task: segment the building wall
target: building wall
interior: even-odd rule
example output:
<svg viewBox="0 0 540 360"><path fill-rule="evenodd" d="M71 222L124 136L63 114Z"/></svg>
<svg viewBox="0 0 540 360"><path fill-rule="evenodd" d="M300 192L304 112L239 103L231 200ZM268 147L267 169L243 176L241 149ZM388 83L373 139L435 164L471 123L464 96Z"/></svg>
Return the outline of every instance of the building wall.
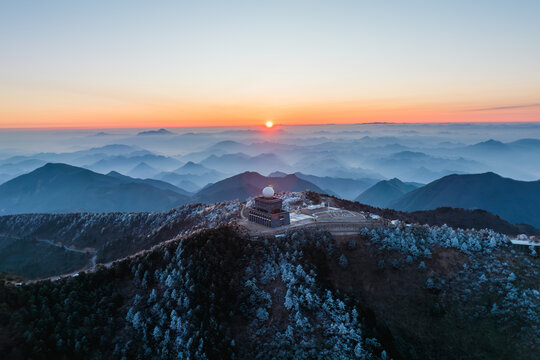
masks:
<svg viewBox="0 0 540 360"><path fill-rule="evenodd" d="M248 216L248 220L252 222L260 224L268 227L272 227L272 228L290 224L290 215L288 212L284 211L278 213L270 214L263 212L259 211L256 209L249 209Z"/></svg>
<svg viewBox="0 0 540 360"><path fill-rule="evenodd" d="M248 210L248 220L272 228L290 224L290 216L288 212L281 209L282 207L282 200L278 198L269 198L259 197L255 199L255 203L253 207Z"/></svg>
<svg viewBox="0 0 540 360"><path fill-rule="evenodd" d="M270 198L270 199L259 197L260 198L255 198L255 208L262 210L260 211L265 211L269 213L271 213L280 212L282 207L282 200L278 198Z"/></svg>
<svg viewBox="0 0 540 360"><path fill-rule="evenodd" d="M272 227L272 220L270 215L269 217L269 215L253 209L251 209L248 214L248 217L249 221L269 227Z"/></svg>
<svg viewBox="0 0 540 360"><path fill-rule="evenodd" d="M291 224L290 223L290 216L289 212L279 212L281 213L274 214L272 214L276 216L273 216L272 220L275 225L271 227L277 227L287 225Z"/></svg>

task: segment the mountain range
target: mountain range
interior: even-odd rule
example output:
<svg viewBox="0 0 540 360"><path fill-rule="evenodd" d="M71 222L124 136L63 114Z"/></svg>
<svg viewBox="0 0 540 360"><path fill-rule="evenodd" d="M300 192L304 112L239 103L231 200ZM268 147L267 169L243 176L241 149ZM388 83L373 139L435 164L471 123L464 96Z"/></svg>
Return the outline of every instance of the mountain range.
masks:
<svg viewBox="0 0 540 360"><path fill-rule="evenodd" d="M111 156L103 158L96 162L85 166L87 168L93 171L104 173L112 171L119 171L125 173L136 170L137 166L144 163L144 166L149 166L153 168L169 170L174 169L184 164L176 159L160 155L149 153L149 154L129 156L119 155L121 156Z"/></svg>
<svg viewBox="0 0 540 360"><path fill-rule="evenodd" d="M109 176L114 177L126 183L137 183L150 185L157 188L166 190L170 190L183 195L191 197L192 193L174 185L168 182L149 178L142 179L140 178L136 178L124 175L114 171L111 172L106 175Z"/></svg>
<svg viewBox="0 0 540 360"><path fill-rule="evenodd" d="M199 191L195 195L168 182L154 179L140 179L126 176L114 171L104 175L86 169L64 164L48 163L42 167L0 185L0 215L26 213L108 212L162 211L188 203L196 202L211 203L237 199L244 200L249 197L258 195L265 186L272 185L280 192L301 191L307 189L318 192L325 192L315 185L294 175L288 175L284 177L266 177L254 172L246 172L208 185Z"/></svg>
<svg viewBox="0 0 540 360"><path fill-rule="evenodd" d="M189 185L186 190L166 180L133 178L113 171L104 175L86 169L64 164L49 163L37 169L0 185L0 214L34 213L97 212L111 212L158 211L170 209L186 203L213 203L236 199L243 200L260 194L261 189L272 184L278 192L291 192L307 190L334 195L344 199L351 199L352 193L363 192L353 200L372 206L407 211L430 210L442 207L470 209L481 209L497 215L513 224L529 224L540 229L540 181L520 181L502 177L493 173L470 175L449 175L423 186L417 183L408 183L395 179L380 181L364 191L375 179L347 179L315 176L299 173L287 175L282 172L274 172L269 178L256 172L244 172L204 186L190 184L192 178L204 178L206 169L204 165L192 163L185 164L179 171L200 173L200 175L169 173L174 179Z"/></svg>
<svg viewBox="0 0 540 360"><path fill-rule="evenodd" d="M207 167L202 164L195 163L191 161L188 161L188 162L179 168L173 171L175 172L175 173L183 175L188 175L186 174L195 175L202 175L215 172L216 171Z"/></svg>
<svg viewBox="0 0 540 360"><path fill-rule="evenodd" d="M492 156L495 154L508 153L526 152L531 150L536 151L540 150L540 139L523 138L515 141L506 143L492 139L467 146L458 150L461 152L467 152Z"/></svg>
<svg viewBox="0 0 540 360"><path fill-rule="evenodd" d="M96 212L113 212L120 211L125 212L166 210L189 202L189 197L177 191L158 187L143 181L126 181L126 177L110 176L96 173L89 170L64 164L48 163L42 167L0 185L0 214L35 213Z"/></svg>
<svg viewBox="0 0 540 360"><path fill-rule="evenodd" d="M404 211L427 210L445 206L449 207L471 209L482 209L498 215L512 223L527 223L540 228L540 180L527 182L502 177L492 172L487 173L470 175L449 175L410 192L390 204L391 208Z"/></svg>
<svg viewBox="0 0 540 360"><path fill-rule="evenodd" d="M188 174L184 175L178 174L174 172L162 172L152 177L155 179L170 183L178 187L194 193L201 189L203 187L215 181L210 179L204 175L194 175Z"/></svg>
<svg viewBox="0 0 540 360"><path fill-rule="evenodd" d="M311 182L323 190L327 194L335 195L341 198L349 200L353 200L362 192L377 182L377 179L368 178L352 179L348 178L332 177L327 176L323 177L305 174L300 172L295 172L294 175L301 179ZM287 175L286 173L279 171L268 174L272 177L283 177Z"/></svg>
<svg viewBox="0 0 540 360"><path fill-rule="evenodd" d="M190 161L172 172L162 172L153 176L153 178L169 182L187 190L193 192L197 191L211 183L213 183L225 179L228 175L207 167L201 164Z"/></svg>
<svg viewBox="0 0 540 360"><path fill-rule="evenodd" d="M422 152L406 151L402 151L379 157L375 157L368 160L369 165L388 175L399 173L399 177L403 179L425 182L430 182L444 176L456 173L470 173L474 171L482 171L487 169L485 165L477 161L466 159L462 157L453 158L447 157L436 157Z"/></svg>
<svg viewBox="0 0 540 360"><path fill-rule="evenodd" d="M259 195L265 186L272 185L279 192L285 192L311 190L320 193L324 191L312 183L308 181L299 178L295 175L289 175L282 177L266 177L254 172L244 172L244 173L231 177L210 185L204 188L194 195L193 200L198 202L211 203L236 199L244 200L250 197Z"/></svg>
<svg viewBox="0 0 540 360"><path fill-rule="evenodd" d="M393 179L380 181L363 192L354 200L356 201L380 208L385 208L405 194L422 186L421 184L415 183L406 183L394 177Z"/></svg>
<svg viewBox="0 0 540 360"><path fill-rule="evenodd" d="M201 165L211 168L224 173L233 174L245 171L255 171L263 173L267 173L278 170L289 170L290 166L273 153L265 153L254 156L250 156L243 153L234 153L236 154L212 155L200 162Z"/></svg>

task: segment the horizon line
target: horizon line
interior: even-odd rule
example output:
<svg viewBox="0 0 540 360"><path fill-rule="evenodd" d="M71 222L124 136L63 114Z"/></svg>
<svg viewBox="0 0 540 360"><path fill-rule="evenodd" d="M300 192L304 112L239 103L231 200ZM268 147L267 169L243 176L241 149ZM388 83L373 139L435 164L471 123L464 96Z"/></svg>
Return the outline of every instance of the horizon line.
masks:
<svg viewBox="0 0 540 360"><path fill-rule="evenodd" d="M436 121L414 122L400 121L361 122L339 123L317 123L295 124L274 124L274 129L282 127L311 126L330 126L353 125L426 125L436 124L440 125L461 124L540 124L540 118L539 120L521 121ZM171 126L165 126L159 125L153 126L133 127L129 126L125 127L107 127L55 126L31 127L4 127L0 126L0 131L5 130L10 130L12 131L21 130L103 130L148 129L177 129L200 128L259 128L267 130L263 124L258 125L227 125Z"/></svg>

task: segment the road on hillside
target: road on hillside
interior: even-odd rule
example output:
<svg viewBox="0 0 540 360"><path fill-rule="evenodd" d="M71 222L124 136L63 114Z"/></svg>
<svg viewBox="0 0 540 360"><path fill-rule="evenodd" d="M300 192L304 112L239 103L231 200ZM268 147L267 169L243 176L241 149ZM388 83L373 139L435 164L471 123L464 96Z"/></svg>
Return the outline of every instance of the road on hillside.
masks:
<svg viewBox="0 0 540 360"><path fill-rule="evenodd" d="M93 254L92 258L90 260L90 266L93 266L92 267L96 265L97 255L97 250L95 249L79 249L68 247L62 244L55 243L50 240L46 239L36 239L36 241L41 242L43 242L56 247L63 248L64 250L74 252L88 254Z"/></svg>

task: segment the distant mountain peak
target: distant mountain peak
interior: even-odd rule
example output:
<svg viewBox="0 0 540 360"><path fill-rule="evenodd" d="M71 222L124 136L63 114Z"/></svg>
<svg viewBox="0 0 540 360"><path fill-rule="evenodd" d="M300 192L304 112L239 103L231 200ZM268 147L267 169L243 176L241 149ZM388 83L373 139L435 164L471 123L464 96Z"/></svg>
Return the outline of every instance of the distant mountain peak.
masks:
<svg viewBox="0 0 540 360"><path fill-rule="evenodd" d="M448 179L454 179L458 178L465 179L467 178L472 179L470 178L482 179L495 178L502 179L504 178L500 175L490 171L490 172L481 173L473 174L455 174L457 173L447 175L438 179L432 182L445 181Z"/></svg>
<svg viewBox="0 0 540 360"><path fill-rule="evenodd" d="M49 162L45 164L40 168L37 169L50 168L59 168L66 167L64 168L72 167L72 166L67 164L61 163L57 163Z"/></svg>
<svg viewBox="0 0 540 360"><path fill-rule="evenodd" d="M238 148L243 146L243 144L233 140L223 140L211 146L210 149L218 150L219 149L225 149Z"/></svg>
<svg viewBox="0 0 540 360"><path fill-rule="evenodd" d="M155 170L154 168L149 165L145 162L141 162L133 168L133 170L138 169L146 169L144 170L148 169Z"/></svg>
<svg viewBox="0 0 540 360"><path fill-rule="evenodd" d="M473 145L472 146L472 147L477 148L499 149L501 149L506 148L506 144L500 141L492 139L489 139L489 140L477 143Z"/></svg>
<svg viewBox="0 0 540 360"><path fill-rule="evenodd" d="M356 201L373 206L384 208L389 206L390 204L404 195L418 188L418 186L414 184L402 182L399 178L393 178L388 180L383 180L378 182L366 190L356 198Z"/></svg>
<svg viewBox="0 0 540 360"><path fill-rule="evenodd" d="M192 161L190 161L185 164L174 171L174 173L180 174L183 175L201 175L213 173L212 174L218 173L216 171L203 165L199 163L196 163Z"/></svg>
<svg viewBox="0 0 540 360"><path fill-rule="evenodd" d="M186 169L195 168L199 169L200 168L207 168L204 165L196 163L192 161L189 161L180 168L182 169Z"/></svg>
<svg viewBox="0 0 540 360"><path fill-rule="evenodd" d="M267 176L272 177L284 177L288 175L287 173L279 171L276 171L271 173Z"/></svg>
<svg viewBox="0 0 540 360"><path fill-rule="evenodd" d="M167 130L163 128L162 128L158 130L152 130L139 132L137 135L138 136L158 135L174 135L174 133Z"/></svg>
<svg viewBox="0 0 540 360"><path fill-rule="evenodd" d="M133 168L128 172L128 175L133 177L136 178L149 178L158 173L160 171L155 168L149 165L145 162L144 161L139 163Z"/></svg>
<svg viewBox="0 0 540 360"><path fill-rule="evenodd" d="M96 133L88 136L93 136L98 137L103 136L107 136L111 135L111 134L104 132L100 132Z"/></svg>
<svg viewBox="0 0 540 360"><path fill-rule="evenodd" d="M497 144L495 145L503 144L503 143L497 140L491 139L488 140L483 142L483 144L488 144L493 145Z"/></svg>
<svg viewBox="0 0 540 360"><path fill-rule="evenodd" d="M99 147L94 147L89 149L89 151L108 150L136 150L140 149L140 148L133 146L122 144L108 144L110 145L106 145Z"/></svg>
<svg viewBox="0 0 540 360"><path fill-rule="evenodd" d="M49 162L42 166L42 167L38 168L31 172L32 173L36 172L49 171L86 171L90 172L92 171L82 168L63 163L55 163Z"/></svg>

